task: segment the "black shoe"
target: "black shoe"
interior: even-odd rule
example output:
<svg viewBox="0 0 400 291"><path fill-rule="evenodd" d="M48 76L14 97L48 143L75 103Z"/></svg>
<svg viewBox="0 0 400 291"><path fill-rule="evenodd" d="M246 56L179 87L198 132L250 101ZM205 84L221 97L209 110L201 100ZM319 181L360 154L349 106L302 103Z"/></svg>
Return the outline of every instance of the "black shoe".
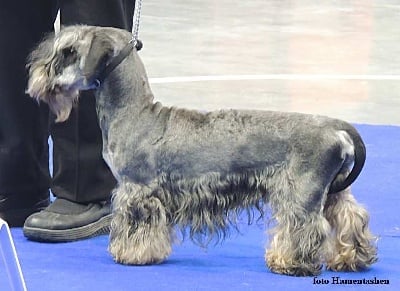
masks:
<svg viewBox="0 0 400 291"><path fill-rule="evenodd" d="M105 202L82 204L69 201L58 197L50 206L38 213L31 215L25 222L23 229L23 233L29 240L47 242L66 242L89 238L99 235L109 233L111 220L111 211L109 202Z"/></svg>
<svg viewBox="0 0 400 291"><path fill-rule="evenodd" d="M45 208L50 204L49 193L47 190L39 195L17 194L12 194L4 195L0 194L0 217L7 222L10 227L22 227L27 217L34 213L38 212Z"/></svg>

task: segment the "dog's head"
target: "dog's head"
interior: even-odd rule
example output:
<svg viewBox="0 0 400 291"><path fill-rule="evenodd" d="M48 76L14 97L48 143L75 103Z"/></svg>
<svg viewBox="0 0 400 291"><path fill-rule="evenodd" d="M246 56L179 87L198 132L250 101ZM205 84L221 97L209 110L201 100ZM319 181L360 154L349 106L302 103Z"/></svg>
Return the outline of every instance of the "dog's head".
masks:
<svg viewBox="0 0 400 291"><path fill-rule="evenodd" d="M29 76L27 92L30 96L40 101L46 102L49 106L50 110L57 115L57 122L64 121L69 117L71 110L79 95L79 91L93 89L96 84L96 77L104 68L113 56L116 55L121 48L115 45L117 38L125 38L129 39L128 32L122 32L116 29L85 26L73 26L63 28L57 36L53 34L46 37L29 56L27 67L29 70ZM113 30L112 33L104 33L108 30Z"/></svg>

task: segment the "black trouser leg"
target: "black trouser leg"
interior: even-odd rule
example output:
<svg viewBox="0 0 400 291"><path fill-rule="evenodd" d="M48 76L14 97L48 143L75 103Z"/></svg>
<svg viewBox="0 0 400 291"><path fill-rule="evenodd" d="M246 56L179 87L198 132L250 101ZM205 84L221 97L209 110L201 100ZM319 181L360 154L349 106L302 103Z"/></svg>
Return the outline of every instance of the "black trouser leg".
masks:
<svg viewBox="0 0 400 291"><path fill-rule="evenodd" d="M102 139L97 120L94 95L90 92L83 92L80 98L78 107L74 108L68 120L62 123L52 124L50 128L54 146L54 162L52 191L55 195L72 201L83 202L106 200L110 197L110 193L116 182L111 172L102 157ZM111 1L85 0L60 0L61 25L82 24L105 26L111 26L131 30L134 1L115 0Z"/></svg>
<svg viewBox="0 0 400 291"><path fill-rule="evenodd" d="M21 226L29 215L47 206L49 197L48 191L50 180L48 165L49 158L48 153L48 107L43 104L39 106L34 100L24 93L26 87L27 77L25 66L28 53L40 40L45 32L52 30L53 17L52 0L41 0L37 1L25 0L18 0L14 1L0 1L0 36L1 40L0 49L0 217L6 220L10 226Z"/></svg>
<svg viewBox="0 0 400 291"><path fill-rule="evenodd" d="M40 193L46 192L49 186L48 155L47 141L48 137L48 117L46 105L40 106L24 93L27 79L25 66L28 53L42 37L44 32L51 30L53 13L52 6L52 0L32 1L28 0L22 1L0 1L0 36L2 40L0 47L0 194L4 196L11 195L20 196L18 203L15 207L20 207L24 204L37 200Z"/></svg>

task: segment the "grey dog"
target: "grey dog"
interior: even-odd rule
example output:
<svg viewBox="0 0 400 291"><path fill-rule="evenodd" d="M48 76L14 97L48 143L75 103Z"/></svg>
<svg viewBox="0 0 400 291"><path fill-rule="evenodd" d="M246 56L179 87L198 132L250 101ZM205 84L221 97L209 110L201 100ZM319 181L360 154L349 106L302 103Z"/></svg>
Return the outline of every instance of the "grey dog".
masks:
<svg viewBox="0 0 400 291"><path fill-rule="evenodd" d="M353 126L343 121L326 117L305 114L265 111L227 110L204 113L191 110L163 106L158 102L154 102L144 67L136 51L131 50L99 85L100 74L126 47L132 36L129 32L117 29L86 26L71 26L63 29L58 35L45 38L31 54L28 62L29 78L27 93L38 100L46 102L60 121L66 120L81 90L95 89L98 117L103 136L103 155L119 183L112 196L113 216L111 226L109 251L118 263L138 265L160 263L170 255L177 230L186 231L195 242L205 238L222 238L237 222L237 215L242 211L262 214L268 204L273 222L265 257L266 262L272 272L289 275L302 276L319 274L324 263L327 269L338 271L357 271L367 268L377 260L375 238L368 229L369 216L366 210L355 201L349 187L359 174L365 162L365 146L360 136Z"/></svg>

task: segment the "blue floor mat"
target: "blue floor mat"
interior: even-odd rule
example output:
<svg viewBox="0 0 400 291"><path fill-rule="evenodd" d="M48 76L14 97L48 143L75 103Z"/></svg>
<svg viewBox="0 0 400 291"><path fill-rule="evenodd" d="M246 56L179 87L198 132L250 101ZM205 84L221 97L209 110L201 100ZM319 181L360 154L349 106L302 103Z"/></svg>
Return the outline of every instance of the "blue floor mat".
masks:
<svg viewBox="0 0 400 291"><path fill-rule="evenodd" d="M205 250L186 240L180 245L175 245L173 253L164 264L149 266L124 266L114 263L107 251L108 237L102 236L88 240L69 243L50 244L30 242L25 239L20 228L11 229L25 278L28 290L98 290L225 290L311 290L315 288L338 290L400 290L400 217L399 213L400 197L400 127L386 126L356 125L367 145L367 161L363 172L353 186L353 192L357 199L367 207L371 216L371 227L374 233L379 236L379 260L370 270L359 273L337 273L325 271L318 277L298 278L272 274L264 263L264 246L267 242L264 227L258 223L248 226L244 223L239 225L240 233L234 233L221 244L211 245ZM7 290L7 278L3 270L5 266L0 266L0 290ZM362 284L333 284L337 283L349 283L349 280L361 280ZM388 284L367 284L377 280L388 280ZM326 280L327 285L321 283L322 279Z"/></svg>

